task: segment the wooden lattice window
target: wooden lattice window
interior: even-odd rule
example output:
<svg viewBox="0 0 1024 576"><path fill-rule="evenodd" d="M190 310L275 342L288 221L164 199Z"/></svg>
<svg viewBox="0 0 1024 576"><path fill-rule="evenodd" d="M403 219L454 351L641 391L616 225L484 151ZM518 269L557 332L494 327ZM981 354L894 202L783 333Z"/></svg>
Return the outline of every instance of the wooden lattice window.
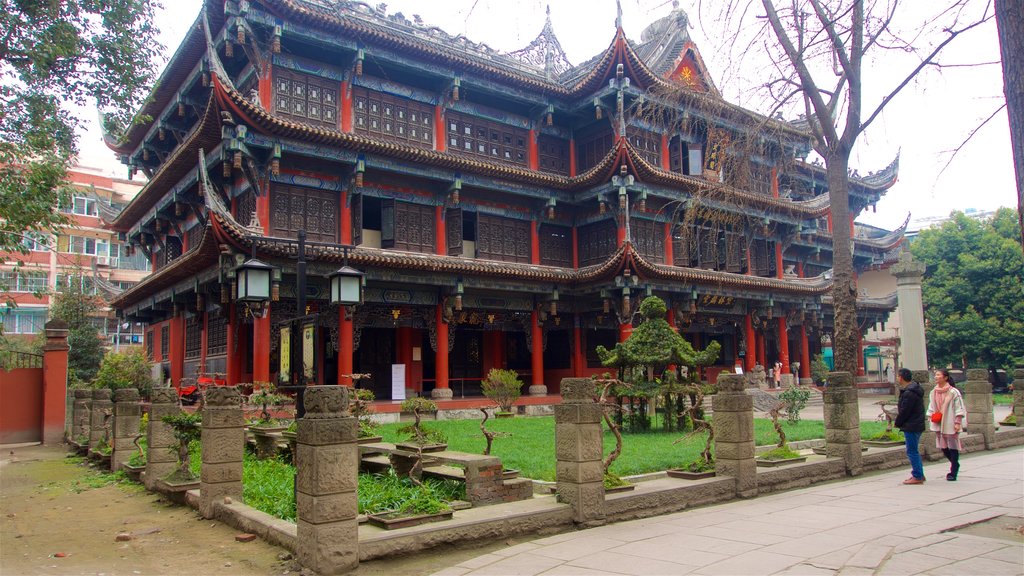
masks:
<svg viewBox="0 0 1024 576"><path fill-rule="evenodd" d="M617 227L613 220L609 219L583 226L579 230L578 237L580 266L586 266L601 263L614 253L617 247Z"/></svg>
<svg viewBox="0 0 1024 576"><path fill-rule="evenodd" d="M161 342L160 344L161 360L169 360L170 329L169 325L164 324L161 328Z"/></svg>
<svg viewBox="0 0 1024 576"><path fill-rule="evenodd" d="M202 238L205 227L201 225L197 224L190 228L186 232L186 236L188 251L192 251L198 247Z"/></svg>
<svg viewBox="0 0 1024 576"><path fill-rule="evenodd" d="M336 242L338 233L339 198L336 192L310 188L289 186L274 184L271 190L271 232L276 237L296 238L299 230L305 230L307 239L312 241L329 242Z"/></svg>
<svg viewBox="0 0 1024 576"><path fill-rule="evenodd" d="M393 199L384 199L381 203L381 247L423 253L433 253L435 249L435 207L397 201Z"/></svg>
<svg viewBox="0 0 1024 576"><path fill-rule="evenodd" d="M569 175L569 144L567 140L547 135L541 134L538 138L539 170L564 175Z"/></svg>
<svg viewBox="0 0 1024 576"><path fill-rule="evenodd" d="M626 135L629 142L645 161L655 167L661 167L661 136L644 129L632 126L626 126Z"/></svg>
<svg viewBox="0 0 1024 576"><path fill-rule="evenodd" d="M528 132L520 128L448 110L446 114L448 148L452 152L525 166L528 166Z"/></svg>
<svg viewBox="0 0 1024 576"><path fill-rule="evenodd" d="M762 239L756 239L752 241L750 248L751 264L752 271L754 275L764 277L772 277L776 274L775 255L775 249L774 242Z"/></svg>
<svg viewBox="0 0 1024 576"><path fill-rule="evenodd" d="M772 191L772 179L770 167L757 164L750 164L750 190L755 193L767 196L771 195Z"/></svg>
<svg viewBox="0 0 1024 576"><path fill-rule="evenodd" d="M286 118L328 127L336 128L338 123L338 82L276 66L273 70L274 82L274 109L277 114Z"/></svg>
<svg viewBox="0 0 1024 576"><path fill-rule="evenodd" d="M154 335L153 330L149 330L145 332L145 343L146 357L151 361L155 361L156 359L154 356Z"/></svg>
<svg viewBox="0 0 1024 576"><path fill-rule="evenodd" d="M222 355L226 353L227 347L227 319L222 316L215 316L211 314L207 320L207 355L210 356Z"/></svg>
<svg viewBox="0 0 1024 576"><path fill-rule="evenodd" d="M241 194L236 200L235 213L235 219L244 226L248 226L257 210L256 194L251 189Z"/></svg>
<svg viewBox="0 0 1024 576"><path fill-rule="evenodd" d="M541 260L541 264L553 266L572 267L572 236L571 229L567 227L548 224L542 224L539 230L539 245Z"/></svg>
<svg viewBox="0 0 1024 576"><path fill-rule="evenodd" d="M637 250L641 256L650 261L658 263L663 261L665 254L665 246L664 239L663 224L654 221L634 218L630 221L632 241Z"/></svg>
<svg viewBox="0 0 1024 576"><path fill-rule="evenodd" d="M159 270L170 264L182 255L182 242L180 238L168 235L165 238L161 249L156 256L155 269Z"/></svg>
<svg viewBox="0 0 1024 576"><path fill-rule="evenodd" d="M203 324L201 315L193 315L186 320L185 331L185 358L190 359L199 358L201 350L201 339Z"/></svg>
<svg viewBox="0 0 1024 576"><path fill-rule="evenodd" d="M583 173L598 164L611 150L614 144L615 140L614 134L609 126L608 128L595 134L583 137L577 142L577 154L578 172Z"/></svg>
<svg viewBox="0 0 1024 576"><path fill-rule="evenodd" d="M745 271L746 267L746 244L744 235L737 232L726 232L725 238L726 242L726 249L725 270L734 273L741 273Z"/></svg>
<svg viewBox="0 0 1024 576"><path fill-rule="evenodd" d="M528 263L530 259L530 225L528 221L483 214L478 214L477 227L476 251L479 258L512 262Z"/></svg>
<svg viewBox="0 0 1024 576"><path fill-rule="evenodd" d="M385 94L361 87L354 87L352 91L353 95L353 128L355 132L397 141L425 148L433 148L433 123L434 107L404 97Z"/></svg>

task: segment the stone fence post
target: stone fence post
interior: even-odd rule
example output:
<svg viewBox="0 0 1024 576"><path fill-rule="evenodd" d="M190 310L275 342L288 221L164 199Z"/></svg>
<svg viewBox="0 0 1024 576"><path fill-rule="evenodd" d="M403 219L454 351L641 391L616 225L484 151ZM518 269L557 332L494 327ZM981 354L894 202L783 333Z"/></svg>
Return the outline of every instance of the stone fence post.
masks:
<svg viewBox="0 0 1024 576"><path fill-rule="evenodd" d="M147 489L154 490L157 481L166 477L177 469L176 440L171 426L163 422L162 417L177 414L180 410L177 404L177 394L174 388L152 388L147 437L147 453L144 483Z"/></svg>
<svg viewBox="0 0 1024 576"><path fill-rule="evenodd" d="M92 396L89 438L88 447L90 452L95 450L100 441L106 437L107 431L105 424L108 417L112 416L113 404L111 400L112 392L110 389L93 389Z"/></svg>
<svg viewBox="0 0 1024 576"><path fill-rule="evenodd" d="M57 444L62 442L65 435L69 346L67 342L69 331L67 324L63 320L55 319L47 322L44 326L46 342L42 348L43 354L42 419L42 443L47 444Z"/></svg>
<svg viewBox="0 0 1024 576"><path fill-rule="evenodd" d="M1019 367L1014 369L1014 390L1012 394L1013 397L1012 412L1016 419L1017 427L1024 427L1024 367Z"/></svg>
<svg viewBox="0 0 1024 576"><path fill-rule="evenodd" d="M830 457L840 457L844 459L847 475L856 476L862 474L862 453L860 439L858 394L851 374L847 372L830 372L828 380L828 385L824 393L824 412L826 444L826 455Z"/></svg>
<svg viewBox="0 0 1024 576"><path fill-rule="evenodd" d="M574 522L587 526L603 524L606 518L604 503L602 425L603 408L594 400L595 382L587 378L563 378L560 387L563 402L555 407L556 475L558 501L571 504L574 514Z"/></svg>
<svg viewBox="0 0 1024 576"><path fill-rule="evenodd" d="M85 389L76 389L73 391L74 399L72 410L72 423L69 440L75 443L88 444L91 426L91 417L92 391Z"/></svg>
<svg viewBox="0 0 1024 576"><path fill-rule="evenodd" d="M215 513L215 504L227 496L242 501L242 474L245 443L244 436L244 420L241 395L237 387L217 387L209 387L205 393L205 404L202 413L200 491L199 512L205 518L212 518Z"/></svg>
<svg viewBox="0 0 1024 576"><path fill-rule="evenodd" d="M358 436L358 421L349 412L349 388L345 386L309 386L304 393L305 416L298 420L297 431L296 458L297 558L303 566L323 575L340 574L358 568L358 501L357 494L359 459L357 440Z"/></svg>
<svg viewBox="0 0 1024 576"><path fill-rule="evenodd" d="M935 433L930 430L930 423L926 419L924 432L922 433L919 451L923 458L930 461L939 459L944 457L936 446L936 442ZM935 387L934 383L930 381L928 370L912 370L912 380L920 384L923 391L923 399L925 411L927 410L930 399L931 392Z"/></svg>
<svg viewBox="0 0 1024 576"><path fill-rule="evenodd" d="M986 450L992 450L995 446L995 429L993 411L992 386L988 381L988 369L967 369L967 381L963 386L963 392L965 407L967 411L967 431L971 433L979 433L983 435Z"/></svg>
<svg viewBox="0 0 1024 576"><path fill-rule="evenodd" d="M745 383L743 375L724 373L719 374L717 381L718 392L712 396L712 408L714 415L712 422L715 436L715 475L730 476L736 479L736 495L745 498L757 497L758 492L757 469L755 459L755 444L753 420L753 398L744 391Z"/></svg>
<svg viewBox="0 0 1024 576"><path fill-rule="evenodd" d="M134 440L139 431L141 413L140 396L138 390L134 388L120 389L114 391L114 410L111 464L111 471L115 472L121 469L123 465L130 460L135 449Z"/></svg>

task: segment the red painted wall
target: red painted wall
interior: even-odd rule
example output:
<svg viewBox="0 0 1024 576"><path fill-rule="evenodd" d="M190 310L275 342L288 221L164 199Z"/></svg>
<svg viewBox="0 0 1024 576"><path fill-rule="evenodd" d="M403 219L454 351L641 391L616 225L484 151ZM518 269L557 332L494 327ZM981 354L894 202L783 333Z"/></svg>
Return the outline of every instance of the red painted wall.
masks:
<svg viewBox="0 0 1024 576"><path fill-rule="evenodd" d="M41 441L43 378L43 368L22 368L9 371L0 370L0 440L0 444L31 442Z"/></svg>

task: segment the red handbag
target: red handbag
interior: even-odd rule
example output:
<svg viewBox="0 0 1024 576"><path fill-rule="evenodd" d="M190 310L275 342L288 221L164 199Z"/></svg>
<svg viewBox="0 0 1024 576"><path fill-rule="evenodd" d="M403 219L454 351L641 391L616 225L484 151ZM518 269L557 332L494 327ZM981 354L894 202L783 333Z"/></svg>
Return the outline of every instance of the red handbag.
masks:
<svg viewBox="0 0 1024 576"><path fill-rule="evenodd" d="M931 422L936 424L941 423L942 419L942 413L940 412L934 412L931 416Z"/></svg>

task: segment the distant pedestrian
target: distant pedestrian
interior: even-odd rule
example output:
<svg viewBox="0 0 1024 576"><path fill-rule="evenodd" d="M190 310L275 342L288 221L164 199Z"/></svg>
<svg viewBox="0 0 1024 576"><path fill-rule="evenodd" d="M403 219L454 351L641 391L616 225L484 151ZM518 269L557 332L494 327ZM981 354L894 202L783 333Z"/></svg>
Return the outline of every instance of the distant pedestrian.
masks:
<svg viewBox="0 0 1024 576"><path fill-rule="evenodd" d="M936 446L941 450L951 464L950 471L945 478L949 481L956 481L960 466L959 459L961 448L959 434L967 428L967 414L961 393L952 383L949 371L945 369L937 369L934 376L936 387L932 390L926 415L930 422L929 426L932 431L936 432Z"/></svg>
<svg viewBox="0 0 1024 576"><path fill-rule="evenodd" d="M898 404L898 413L894 425L904 433L906 453L912 468L911 477L902 483L909 485L923 484L926 480L923 471L922 460L919 451L919 444L921 436L925 428L925 411L923 391L919 383L912 381L912 372L906 368L901 368L897 373L897 383L900 388Z"/></svg>
<svg viewBox="0 0 1024 576"><path fill-rule="evenodd" d="M774 387L777 389L781 389L781 385L782 365L781 361L777 361L774 365L773 380L774 378Z"/></svg>

